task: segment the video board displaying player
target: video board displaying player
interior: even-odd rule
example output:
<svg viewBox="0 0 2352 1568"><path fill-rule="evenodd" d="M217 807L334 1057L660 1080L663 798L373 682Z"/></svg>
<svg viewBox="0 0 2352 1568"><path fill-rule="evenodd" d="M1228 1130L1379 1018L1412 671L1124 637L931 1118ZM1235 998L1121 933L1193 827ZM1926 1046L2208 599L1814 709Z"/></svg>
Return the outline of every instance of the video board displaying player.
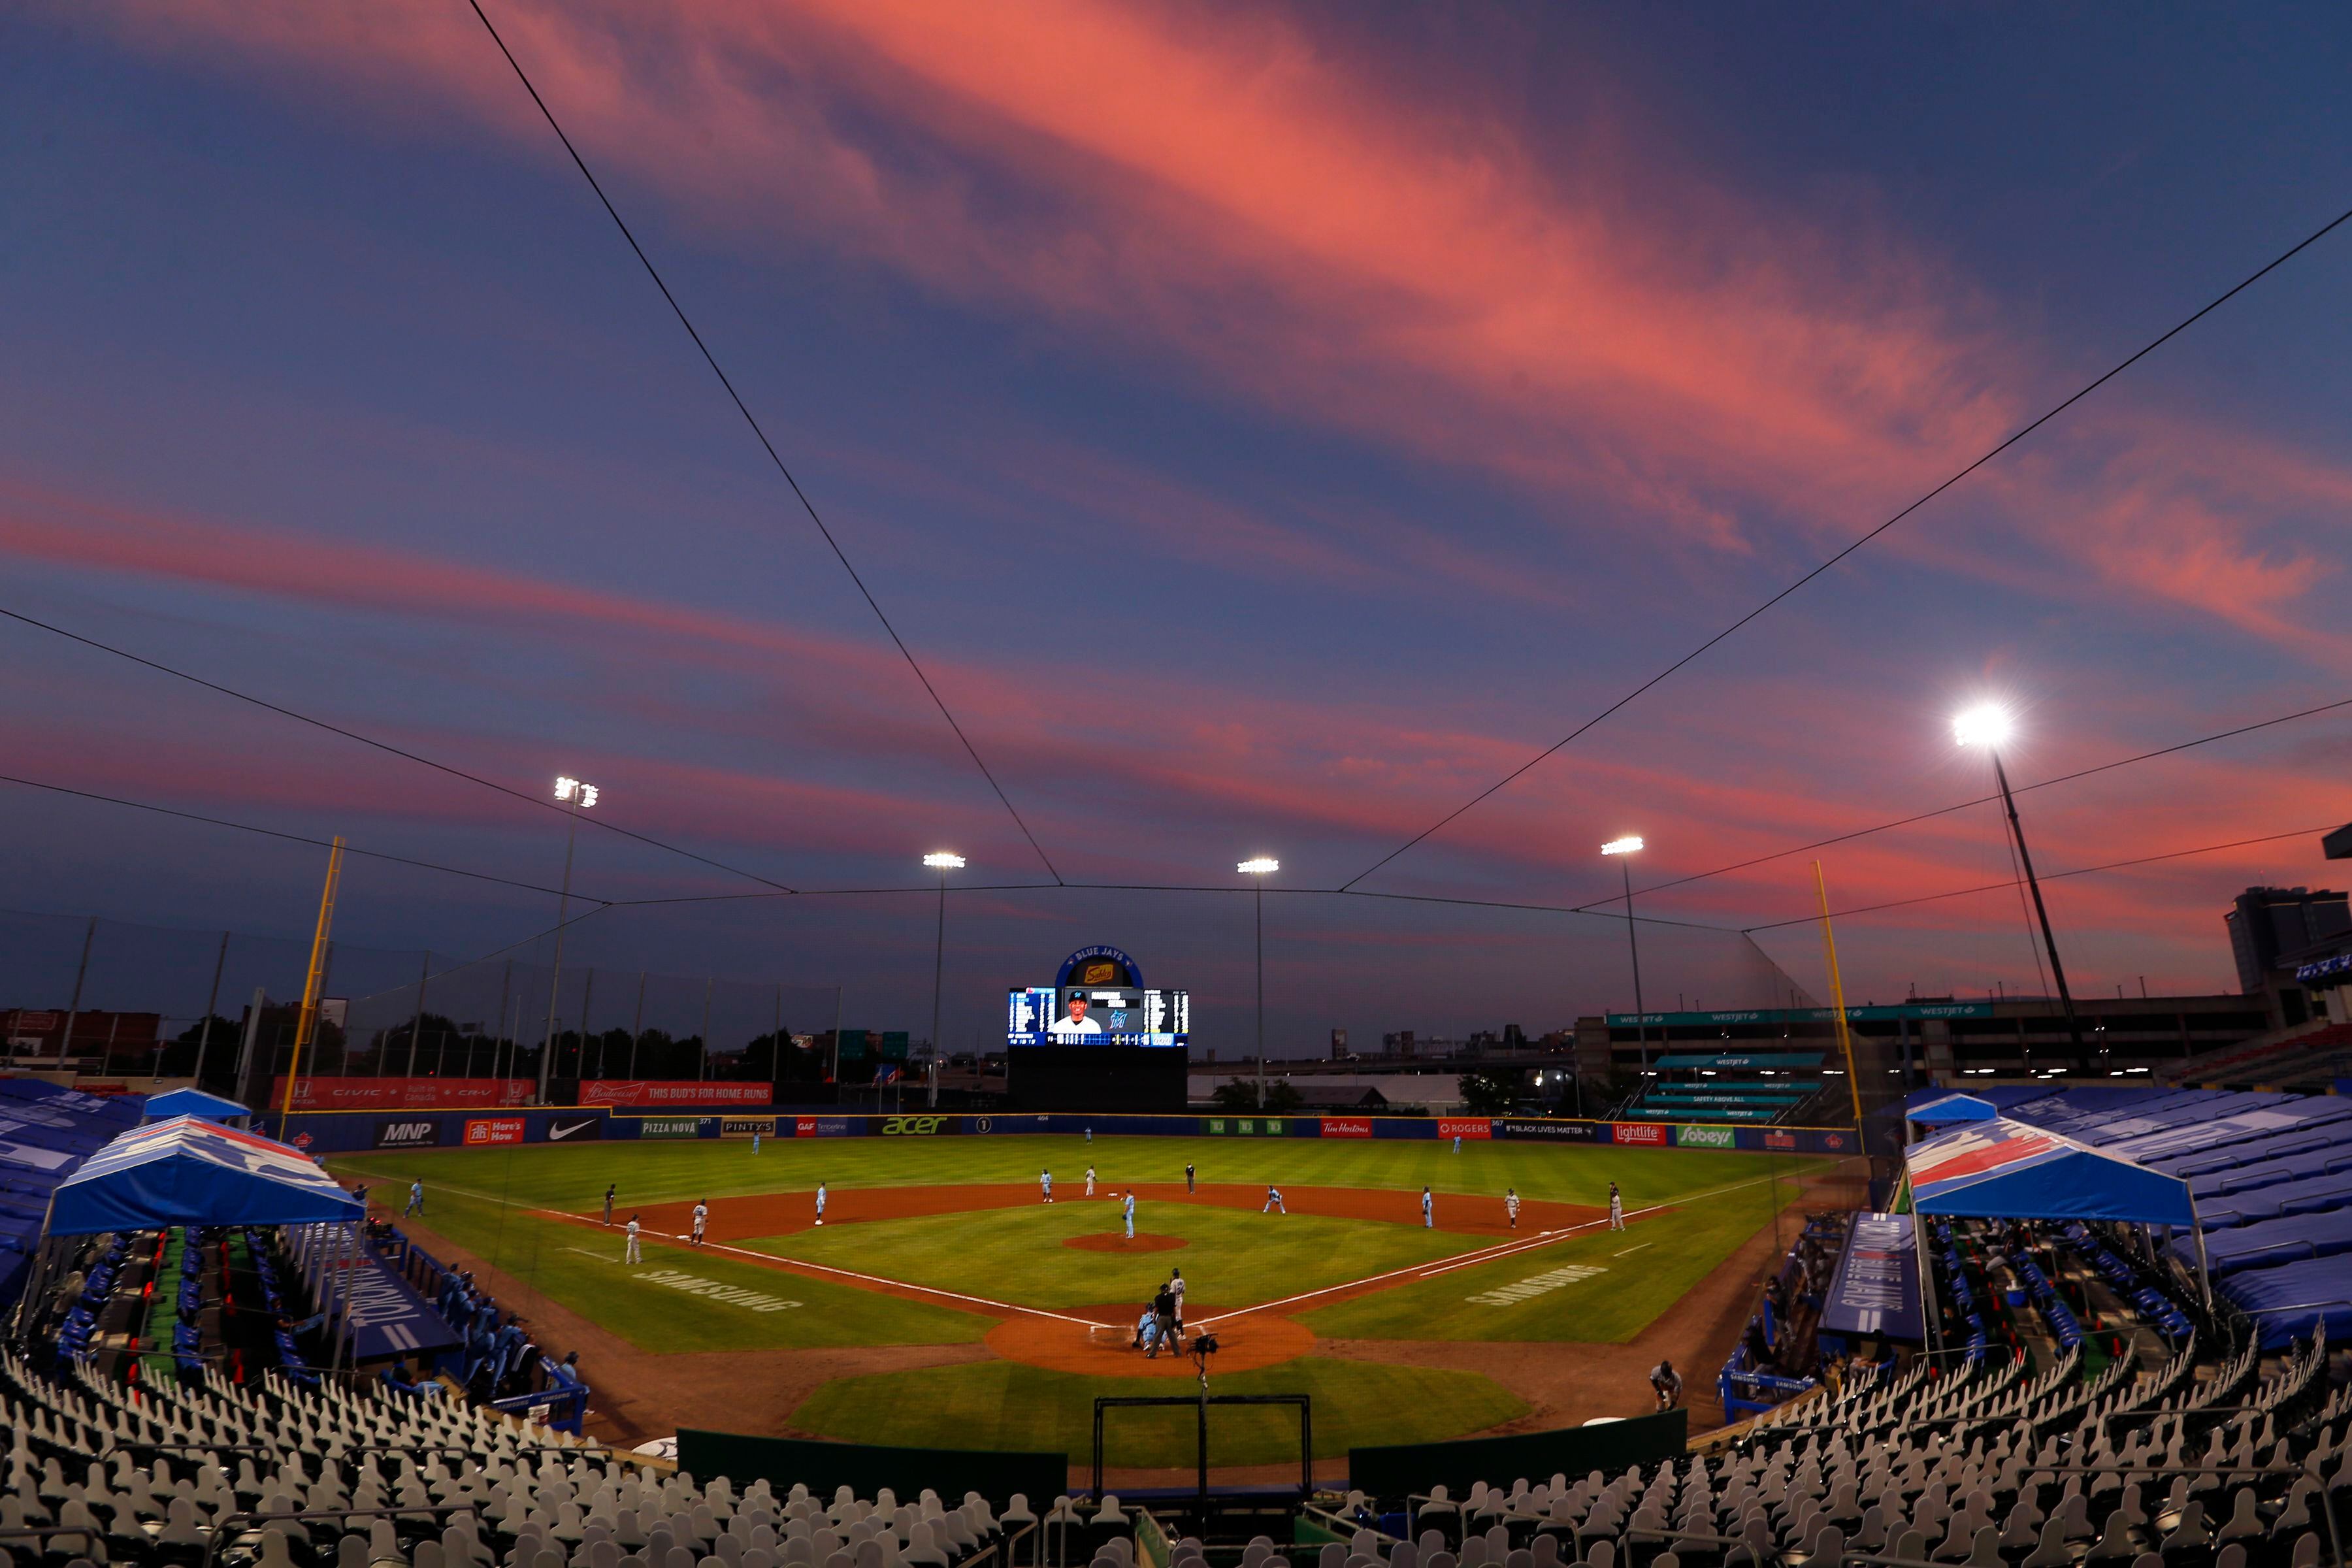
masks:
<svg viewBox="0 0 2352 1568"><path fill-rule="evenodd" d="M1082 1045L1175 1047L1188 1043L1189 1001L1188 994L1121 985L1085 984L1062 987L1026 987L1009 993L1008 1045Z"/></svg>

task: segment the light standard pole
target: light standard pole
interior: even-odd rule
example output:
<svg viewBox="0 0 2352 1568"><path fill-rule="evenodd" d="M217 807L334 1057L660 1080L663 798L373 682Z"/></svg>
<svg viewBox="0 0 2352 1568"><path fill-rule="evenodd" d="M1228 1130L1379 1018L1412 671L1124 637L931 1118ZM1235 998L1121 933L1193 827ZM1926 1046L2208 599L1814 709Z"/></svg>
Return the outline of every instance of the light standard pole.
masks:
<svg viewBox="0 0 2352 1568"><path fill-rule="evenodd" d="M1256 1046L1257 1100L1262 1111L1265 1102L1265 1043L1264 1023L1263 892L1265 877L1279 869L1279 861L1270 857L1257 857L1237 863L1237 872L1253 877L1255 888Z"/></svg>
<svg viewBox="0 0 2352 1568"><path fill-rule="evenodd" d="M2008 711L1995 703L1983 703L1964 711L1953 719L1954 740L1961 745L1981 747L1990 758L2007 821L2029 889L2067 1026L2076 1066L2088 1067L2082 1031L2074 1010L2042 896L2022 834L2021 826L1998 749L2012 734L2013 723Z"/></svg>
<svg viewBox="0 0 2352 1568"><path fill-rule="evenodd" d="M1639 969L1637 935L1630 879L1630 857L1644 848L1644 840L1639 836L1626 836L1605 843L1601 849L1602 856L1621 857L1621 871L1623 876L1625 910L1636 1005L1637 1044L1643 1074L1647 1076L1646 1024Z"/></svg>
<svg viewBox="0 0 2352 1568"><path fill-rule="evenodd" d="M568 776L559 776L555 783L555 798L569 803L566 854L556 931L545 1038L539 1075L539 1102L546 1103L551 1071L555 1033L555 1013L560 985L565 928L568 923L568 893L573 858L578 812L594 806L600 793L597 786Z"/></svg>
<svg viewBox="0 0 2352 1568"><path fill-rule="evenodd" d="M934 1012L930 1043L930 1063L929 1103L933 1110L938 1106L943 973L944 923L946 877L949 870L964 868L966 863L964 857L950 852L942 851L926 854L922 864L938 871L940 889L935 963Z"/></svg>

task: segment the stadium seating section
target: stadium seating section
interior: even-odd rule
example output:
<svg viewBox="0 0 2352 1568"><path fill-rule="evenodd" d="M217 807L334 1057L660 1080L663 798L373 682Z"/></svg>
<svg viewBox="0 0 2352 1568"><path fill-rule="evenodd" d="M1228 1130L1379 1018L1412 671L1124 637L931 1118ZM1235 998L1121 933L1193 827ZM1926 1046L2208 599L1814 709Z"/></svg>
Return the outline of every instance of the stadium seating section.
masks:
<svg viewBox="0 0 2352 1568"><path fill-rule="evenodd" d="M107 1142L136 1123L142 1100L96 1097L30 1079L0 1079L0 1305L12 1305L22 1293L53 1190Z"/></svg>

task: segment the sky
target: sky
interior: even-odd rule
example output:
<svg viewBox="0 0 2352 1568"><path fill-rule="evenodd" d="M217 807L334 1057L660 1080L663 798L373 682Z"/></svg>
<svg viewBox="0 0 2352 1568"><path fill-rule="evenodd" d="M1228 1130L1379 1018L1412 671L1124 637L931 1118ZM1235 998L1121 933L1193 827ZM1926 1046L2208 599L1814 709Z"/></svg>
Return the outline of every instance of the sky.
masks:
<svg viewBox="0 0 2352 1568"><path fill-rule="evenodd" d="M1987 760L1951 743L1949 715L1984 699L2012 707L2020 786L2352 696L2342 521L2352 497L2352 224L2333 233L1664 680L1621 699L2352 204L2352 131L2338 111L2352 30L2341 9L1491 7L485 2L485 7L838 543L820 534L467 5L18 5L0 24L0 600L1 661L0 904L32 916L0 1005L62 1005L79 919L245 934L299 951L334 834L377 856L350 863L333 929L353 953L544 952L566 858L556 774L596 782L572 886L609 907L568 930L571 963L785 988L812 1028L832 1009L928 1035L937 955L947 1041L986 1039L1010 985L1045 983L1073 947L1109 942L1194 997L1196 1048L1246 1049L1255 1025L1257 906L1234 863L1278 856L1264 900L1266 1031L1275 1050L1518 1024L1535 1032L1633 1002L1615 836L1646 838L1632 871L1648 1005L1747 1005L1826 993L1812 861L1836 910L1850 999L2043 990L2000 823L1989 804L1714 876L1721 868L1987 795ZM2020 796L2038 870L2219 849L2049 882L2050 912L2077 994L2230 988L2221 911L2245 885L2329 883L2315 832L2344 821L2352 707ZM155 1005L126 943L90 1005ZM321 721L310 725L60 635L100 642ZM1402 854L1391 854L1604 710L1608 717ZM994 778L999 798L877 615L877 605ZM266 828L279 839L58 792L68 789ZM944 912L920 856L961 852Z"/></svg>

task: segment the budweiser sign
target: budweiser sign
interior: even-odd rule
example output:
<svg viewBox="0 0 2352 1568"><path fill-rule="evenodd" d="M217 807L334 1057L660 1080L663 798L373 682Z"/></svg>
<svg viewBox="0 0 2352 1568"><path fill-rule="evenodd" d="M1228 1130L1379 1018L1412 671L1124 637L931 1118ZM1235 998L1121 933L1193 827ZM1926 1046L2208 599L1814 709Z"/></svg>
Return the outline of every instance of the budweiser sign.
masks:
<svg viewBox="0 0 2352 1568"><path fill-rule="evenodd" d="M714 1108L765 1106L772 1102L772 1086L763 1082L618 1080L584 1080L580 1087L579 1104L658 1108Z"/></svg>

